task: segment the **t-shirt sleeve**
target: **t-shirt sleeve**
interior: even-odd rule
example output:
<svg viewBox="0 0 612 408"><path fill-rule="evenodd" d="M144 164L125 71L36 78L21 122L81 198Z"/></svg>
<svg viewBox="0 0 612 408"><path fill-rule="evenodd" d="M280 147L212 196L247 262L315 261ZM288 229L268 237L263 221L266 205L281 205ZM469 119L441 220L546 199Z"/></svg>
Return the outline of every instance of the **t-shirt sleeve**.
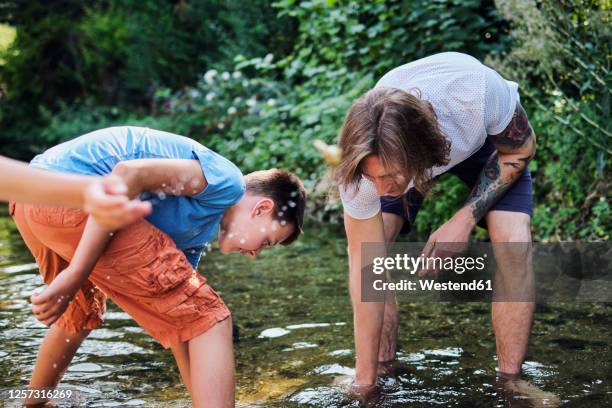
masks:
<svg viewBox="0 0 612 408"><path fill-rule="evenodd" d="M518 84L514 82L505 80L504 78L491 68L485 67L485 99L484 114L485 128L488 135L496 135L500 133L507 127L511 120L515 111L518 100Z"/></svg>
<svg viewBox="0 0 612 408"><path fill-rule="evenodd" d="M246 188L242 173L232 162L220 155L207 148L193 150L193 157L199 160L207 185L203 191L192 197L213 208L225 208L233 205L238 202L243 195Z"/></svg>
<svg viewBox="0 0 612 408"><path fill-rule="evenodd" d="M362 178L358 185L357 189L349 187L340 186L339 190L343 207L347 214L356 219L367 219L373 217L381 210L380 199L377 194L374 183L364 178Z"/></svg>

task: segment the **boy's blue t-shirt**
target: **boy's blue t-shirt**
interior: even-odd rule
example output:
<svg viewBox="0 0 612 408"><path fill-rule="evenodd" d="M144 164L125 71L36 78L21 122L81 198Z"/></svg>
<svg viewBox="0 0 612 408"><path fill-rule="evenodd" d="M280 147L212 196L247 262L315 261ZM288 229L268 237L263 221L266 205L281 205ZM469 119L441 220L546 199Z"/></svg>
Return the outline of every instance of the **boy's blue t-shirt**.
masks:
<svg viewBox="0 0 612 408"><path fill-rule="evenodd" d="M108 128L92 132L58 145L35 157L31 162L31 166L55 171L93 175L104 175L110 173L119 161L148 158L198 159L208 184L202 192L194 196L159 196L153 193L143 193L140 198L153 201L153 212L146 219L173 239L176 244L185 254L192 265L197 267L203 249L215 238L218 227L225 210L239 201L245 190L245 185L241 171L230 161L195 141L189 138L166 132L140 127L125 126ZM186 180L186 189L190 181Z"/></svg>

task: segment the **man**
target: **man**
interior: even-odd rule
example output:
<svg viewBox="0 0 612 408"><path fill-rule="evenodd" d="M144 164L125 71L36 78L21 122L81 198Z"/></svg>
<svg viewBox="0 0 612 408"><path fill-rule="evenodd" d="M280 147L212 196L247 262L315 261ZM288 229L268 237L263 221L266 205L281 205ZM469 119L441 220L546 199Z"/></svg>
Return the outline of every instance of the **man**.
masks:
<svg viewBox="0 0 612 408"><path fill-rule="evenodd" d="M398 313L395 298L382 303L361 302L361 247L364 242L394 242L399 234L410 229L424 196L437 176L448 172L460 178L473 189L465 205L431 235L424 250L425 256L436 256L436 243L467 242L476 223L485 221L492 242L531 242L530 223L532 207L532 184L528 164L535 154L536 138L519 100L517 84L503 79L499 74L468 55L451 52L435 55L395 68L382 77L376 86L356 101L347 113L339 139L343 160L334 170L344 208L344 220L348 239L350 291L353 305L356 349L356 365L355 388L367 390L375 385L378 364L395 359ZM500 373L518 375L526 354L534 307L534 302L493 302L492 313ZM505 253L496 249L495 254L500 273L508 279L521 279L525 276L512 276L507 273L517 269L528 270L529 252Z"/></svg>

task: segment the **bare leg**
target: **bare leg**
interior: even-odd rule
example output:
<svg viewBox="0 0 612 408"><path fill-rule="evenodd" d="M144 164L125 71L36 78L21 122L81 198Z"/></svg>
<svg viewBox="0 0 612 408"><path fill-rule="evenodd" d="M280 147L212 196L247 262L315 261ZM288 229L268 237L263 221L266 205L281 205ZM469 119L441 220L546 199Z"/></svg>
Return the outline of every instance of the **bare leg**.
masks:
<svg viewBox="0 0 612 408"><path fill-rule="evenodd" d="M194 408L211 407L235 407L235 393L234 360L232 340L232 321L230 317L220 322L204 333L188 342L189 358L193 404Z"/></svg>
<svg viewBox="0 0 612 408"><path fill-rule="evenodd" d="M395 295L391 294L386 297L383 322L378 358L379 362L387 362L395 359L397 343L397 338L399 326L399 313L397 301ZM384 230L385 242L390 243L395 241L404 224L404 219L393 213L382 213Z"/></svg>
<svg viewBox="0 0 612 408"><path fill-rule="evenodd" d="M182 342L170 348L174 356L182 378L185 385L190 395L192 395L191 386L190 368L189 359L189 349L188 342Z"/></svg>
<svg viewBox="0 0 612 408"><path fill-rule="evenodd" d="M79 347L82 342L89 334L90 330L86 330L75 333L69 333L64 331L54 324L47 333L39 349L38 355L32 376L29 384L29 388L52 388L56 387ZM41 401L30 400L26 400L26 404Z"/></svg>
<svg viewBox="0 0 612 408"><path fill-rule="evenodd" d="M535 305L534 301L500 301L492 303L492 322L495 334L499 368L502 373L511 374L519 374L527 352ZM524 286L524 280L531 278L527 274L531 273L531 251L525 250L526 245L517 244L516 246L500 245L494 247L495 257L498 267L496 279L496 286L511 288L508 293L512 292L512 288L519 288ZM503 211L491 211L487 216L487 222L492 243L514 242L519 243L531 243L530 218L527 214ZM518 293L513 293L509 300L517 299Z"/></svg>

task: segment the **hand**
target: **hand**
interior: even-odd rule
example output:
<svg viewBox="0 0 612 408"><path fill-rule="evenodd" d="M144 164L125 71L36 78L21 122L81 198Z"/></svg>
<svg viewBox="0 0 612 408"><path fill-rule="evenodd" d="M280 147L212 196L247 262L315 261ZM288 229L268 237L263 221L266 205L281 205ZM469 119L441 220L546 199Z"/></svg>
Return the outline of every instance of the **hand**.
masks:
<svg viewBox="0 0 612 408"><path fill-rule="evenodd" d="M425 258L429 257L442 258L457 256L462 253L467 249L469 237L475 225L475 221L469 208L465 207L460 210L449 220L431 234L423 250L422 254ZM439 271L425 267L419 272L419 276L437 275Z"/></svg>
<svg viewBox="0 0 612 408"><path fill-rule="evenodd" d="M85 191L85 201L84 210L92 215L96 222L103 227L113 230L126 226L147 215L151 212L151 204L148 202L142 202L136 199L130 201L128 188L123 178L116 175L111 175L105 177L99 181L92 182Z"/></svg>
<svg viewBox="0 0 612 408"><path fill-rule="evenodd" d="M58 274L50 285L39 294L35 293L31 296L32 310L37 320L46 325L49 326L59 319L78 290L82 286L82 282L76 272L68 268Z"/></svg>

